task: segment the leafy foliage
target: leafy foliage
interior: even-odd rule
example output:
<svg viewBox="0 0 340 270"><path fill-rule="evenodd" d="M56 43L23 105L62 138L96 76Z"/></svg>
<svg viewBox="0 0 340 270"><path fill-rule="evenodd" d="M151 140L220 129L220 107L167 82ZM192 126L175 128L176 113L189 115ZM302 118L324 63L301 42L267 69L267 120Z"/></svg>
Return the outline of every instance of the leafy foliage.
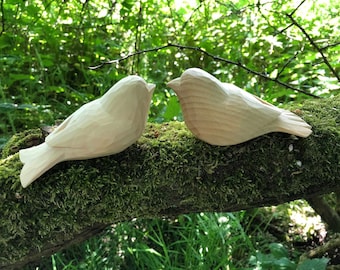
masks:
<svg viewBox="0 0 340 270"><path fill-rule="evenodd" d="M288 251L282 244L278 243L269 243L269 249L270 253L264 254L260 252L256 252L256 256L251 256L250 260L250 264L255 267L259 270L271 269L286 270L308 270L306 269L313 270L311 269L325 270L329 259L324 258L320 259L308 259L299 264L297 264L290 260L289 257Z"/></svg>
<svg viewBox="0 0 340 270"><path fill-rule="evenodd" d="M196 66L213 73L221 79L234 83L273 102L286 102L290 100L300 100L306 97L248 72L237 66L225 63L207 56L196 50L169 48L136 55L120 62L95 70L87 69L105 60L118 59L136 51L144 50L171 43L202 48L214 55L240 63L255 71L280 80L317 95L328 95L339 88L337 79L316 50L298 27L292 23L287 14L291 14L322 50L335 71L339 71L339 44L337 40L340 30L332 25L339 25L338 13L340 4L336 1L322 2L304 1L299 8L294 1L257 2L249 1L220 2L212 0L200 1L124 1L44 1L38 0L22 1L2 0L2 29L0 39L0 60L2 74L0 84L0 112L4 120L0 125L1 136L8 136L18 131L43 124L51 124L55 119L64 118L81 105L103 94L116 81L127 74L136 73L159 85L154 97L151 115L152 121L167 121L181 116L173 93L165 87L165 82L178 75L186 68Z"/></svg>

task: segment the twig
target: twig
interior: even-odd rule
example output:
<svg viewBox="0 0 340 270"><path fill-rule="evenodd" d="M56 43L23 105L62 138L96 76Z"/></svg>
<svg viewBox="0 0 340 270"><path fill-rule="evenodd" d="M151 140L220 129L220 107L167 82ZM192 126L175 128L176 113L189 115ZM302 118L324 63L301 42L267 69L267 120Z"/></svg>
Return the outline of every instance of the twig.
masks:
<svg viewBox="0 0 340 270"><path fill-rule="evenodd" d="M171 22L173 29L176 29L175 16L179 15L178 14L177 12L174 12L171 6L171 4L170 0L167 0L167 4L170 14Z"/></svg>
<svg viewBox="0 0 340 270"><path fill-rule="evenodd" d="M278 33L279 31L271 24L269 19L263 14L261 7L265 5L263 3L261 6L260 0L256 5L257 8L259 13L260 13L261 17L264 18L265 22L266 20L267 25L269 25L273 30L274 28L274 35ZM268 3L267 1L266 3Z"/></svg>
<svg viewBox="0 0 340 270"><path fill-rule="evenodd" d="M293 18L291 14L286 14L287 17L291 20L293 24L299 28L309 41L314 48L319 52L323 59L325 64L326 64L332 73L337 79L340 83L340 77L335 70L331 65L328 60L326 56L324 54L322 50L314 41L311 37L305 30L301 25L299 25L297 21Z"/></svg>
<svg viewBox="0 0 340 270"><path fill-rule="evenodd" d="M135 46L135 51L139 51L140 50L141 38L141 30L143 19L143 5L142 1L139 1L139 9L137 23L135 33L135 43L134 48ZM140 59L138 55L135 59L134 57L134 61L136 64L136 66L138 66L140 62ZM134 65L132 65L132 73L134 73Z"/></svg>
<svg viewBox="0 0 340 270"><path fill-rule="evenodd" d="M294 25L292 22L291 24L290 24L281 30L276 33L277 34L281 34ZM292 16L293 16L293 15L301 6L305 1L306 0L303 0L289 15Z"/></svg>
<svg viewBox="0 0 340 270"><path fill-rule="evenodd" d="M296 51L293 56L289 59L288 60L283 66L278 73L276 77L278 79L279 77L283 72L288 65L296 58L299 53L299 51Z"/></svg>
<svg viewBox="0 0 340 270"><path fill-rule="evenodd" d="M1 28L0 37L5 31L5 20L4 5L4 0L1 0L0 5L2 17L1 20L2 30Z"/></svg>
<svg viewBox="0 0 340 270"><path fill-rule="evenodd" d="M181 31L179 32L183 32L185 29L187 25L192 18L193 16L196 12L197 11L198 11L204 2L205 1L201 1L197 7L193 10L189 17L184 23L182 26Z"/></svg>
<svg viewBox="0 0 340 270"><path fill-rule="evenodd" d="M260 5L258 2L257 6L259 11L261 15L266 21L269 26L275 30L274 35L276 35L281 34L294 25L293 23L290 24L281 30L276 29L275 27L270 24L270 22L267 17L263 14L261 8L260 10ZM298 6L290 13L291 16L297 11L306 0L302 0ZM274 13L278 13L279 12L273 11ZM272 2L267 2L264 4L270 3Z"/></svg>
<svg viewBox="0 0 340 270"><path fill-rule="evenodd" d="M300 7L306 0L302 0L298 6L288 15L292 16L293 16L293 15Z"/></svg>
<svg viewBox="0 0 340 270"><path fill-rule="evenodd" d="M89 67L89 69L94 70L98 69L104 66L104 65L117 64L129 58L142 54L150 52L156 52L165 48L174 47L180 49L186 49L196 51L201 53L213 59L214 60L218 61L237 66L245 70L250 73L263 78L274 82L289 89L300 92L312 97L319 98L319 97L313 94L300 89L281 81L277 78L272 78L262 73L253 70L244 65L240 62L233 61L214 55L198 47L181 45L177 44L167 43L169 44L153 48L135 52L127 55L123 57L117 59L104 62L96 66Z"/></svg>
<svg viewBox="0 0 340 270"><path fill-rule="evenodd" d="M86 9L88 6L88 1L90 0L84 0L86 1L82 2L82 7L80 13L81 18L80 19L78 26L80 28L83 24L85 17L85 13Z"/></svg>
<svg viewBox="0 0 340 270"><path fill-rule="evenodd" d="M340 41L338 42L334 42L336 43L329 44L321 48L319 48L323 51L331 47L334 47L340 45Z"/></svg>
<svg viewBox="0 0 340 270"><path fill-rule="evenodd" d="M277 34L283 34L283 32L284 32L295 24L292 23L290 24L281 30L276 33Z"/></svg>
<svg viewBox="0 0 340 270"><path fill-rule="evenodd" d="M252 74L256 75L265 79L268 80L275 82L280 85L295 91L306 94L307 95L316 98L320 98L320 97L313 94L305 91L301 89L297 88L279 80L278 80L277 76L276 78L272 78L264 74L250 69L239 62L237 63L233 63L235 64L241 68L247 71ZM220 61L223 61L221 58Z"/></svg>
<svg viewBox="0 0 340 270"><path fill-rule="evenodd" d="M96 66L90 66L89 69L94 70L98 69L104 66L104 65L117 64L134 56L150 52L156 52L162 49L169 47L168 45L164 45L164 46L157 47L140 51L135 52L127 55L123 57L117 59L104 62Z"/></svg>

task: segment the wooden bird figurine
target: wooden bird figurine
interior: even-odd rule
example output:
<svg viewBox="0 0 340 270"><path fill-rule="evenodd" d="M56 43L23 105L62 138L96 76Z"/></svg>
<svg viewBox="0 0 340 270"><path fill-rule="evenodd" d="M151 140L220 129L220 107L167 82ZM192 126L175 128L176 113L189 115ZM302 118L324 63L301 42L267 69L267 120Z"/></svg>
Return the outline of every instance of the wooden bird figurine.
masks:
<svg viewBox="0 0 340 270"><path fill-rule="evenodd" d="M137 141L144 131L148 115L152 95L155 85L146 83L140 76L128 76L118 82L113 86L100 98L86 104L81 107L70 116L50 134L46 137L45 142L37 146L25 149L19 151L20 160L24 164L20 176L21 183L24 188L31 184L31 183L56 164L62 161L69 160L81 160L104 156L119 153Z"/></svg>
<svg viewBox="0 0 340 270"><path fill-rule="evenodd" d="M308 137L311 133L311 126L309 125L298 116L289 111L278 108L271 104L243 90L232 84L219 82L219 80L210 74L198 68L190 68L183 73L181 77L170 81L167 85L175 91L179 98L182 109L184 120L190 131L198 138L212 145L218 145L222 146L238 144L267 133L274 132L282 132L296 135L302 137Z"/></svg>

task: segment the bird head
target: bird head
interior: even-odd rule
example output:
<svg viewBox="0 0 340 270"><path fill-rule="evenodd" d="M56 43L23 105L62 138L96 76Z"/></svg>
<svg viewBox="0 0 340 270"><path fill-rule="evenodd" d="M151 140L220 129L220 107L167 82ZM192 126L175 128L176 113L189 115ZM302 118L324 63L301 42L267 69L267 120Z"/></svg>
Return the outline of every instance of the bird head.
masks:
<svg viewBox="0 0 340 270"><path fill-rule="evenodd" d="M181 77L171 80L168 84L167 82L167 86L173 89L176 93L177 94L184 94L185 91L191 91L192 89L203 88L209 89L215 87L219 87L220 83L215 77L201 69L197 68L189 68L182 73Z"/></svg>
<svg viewBox="0 0 340 270"><path fill-rule="evenodd" d="M174 79L167 83L167 86L171 88L177 93L180 91L181 91L181 86L180 88L181 82L181 78L178 78Z"/></svg>
<svg viewBox="0 0 340 270"><path fill-rule="evenodd" d="M131 75L124 78L119 81L108 90L100 99L101 103L105 109L109 110L115 107L135 108L136 104L139 103L144 107L149 107L151 100L152 95L156 85L147 83L144 79L135 75Z"/></svg>

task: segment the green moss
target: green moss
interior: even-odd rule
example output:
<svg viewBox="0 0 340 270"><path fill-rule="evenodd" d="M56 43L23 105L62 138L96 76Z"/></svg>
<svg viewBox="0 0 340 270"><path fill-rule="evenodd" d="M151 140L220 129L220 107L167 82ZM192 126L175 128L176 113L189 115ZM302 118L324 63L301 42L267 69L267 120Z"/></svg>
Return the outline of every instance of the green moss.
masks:
<svg viewBox="0 0 340 270"><path fill-rule="evenodd" d="M2 151L2 158L5 158L13 154L18 152L21 148L26 148L37 145L43 142L44 141L44 137L41 130L39 129L33 129L35 130L30 130L19 133L13 136L12 137L4 147Z"/></svg>
<svg viewBox="0 0 340 270"><path fill-rule="evenodd" d="M298 139L290 135L278 133L269 134L239 145L228 147L211 146L194 138L183 123L175 122L161 124L149 124L142 138L135 144L120 154L91 160L62 162L51 169L25 190L20 186L19 177L21 165L17 154L12 154L20 148L30 146L34 142L43 140L39 130L28 131L13 137L6 147L4 158L0 163L0 211L1 215L0 232L0 267L31 257L50 246L63 243L94 224L107 224L139 217L148 217L173 216L183 213L205 211L232 211L264 205L276 204L313 194L329 192L339 186L340 139L339 120L340 96L333 99L306 102L301 110L303 116L313 127L313 134L305 139Z"/></svg>

